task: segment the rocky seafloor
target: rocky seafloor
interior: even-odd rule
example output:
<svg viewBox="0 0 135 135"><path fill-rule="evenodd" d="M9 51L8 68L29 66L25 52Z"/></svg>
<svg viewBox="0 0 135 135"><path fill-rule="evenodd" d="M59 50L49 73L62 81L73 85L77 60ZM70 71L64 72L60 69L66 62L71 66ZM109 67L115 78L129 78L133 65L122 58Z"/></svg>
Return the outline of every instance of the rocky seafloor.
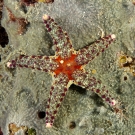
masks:
<svg viewBox="0 0 135 135"><path fill-rule="evenodd" d="M135 77L133 71L124 71L124 69L119 67L117 54L122 51L128 56L135 58L135 5L133 0L56 0L52 3L47 4L43 2L28 6L24 5L22 6L19 0L4 0L4 5L2 11L2 17L1 24L7 32L9 41L7 45L0 47L0 128L0 135L32 135L32 133L38 135L135 135ZM29 55L54 55L52 40L45 28L42 19L43 14L48 14L68 33L74 48L77 50L95 41L104 35L115 34L116 36L116 40L109 47L106 51L93 60L93 61L84 68L90 73L92 70L96 70L95 76L97 76L102 82L105 85L109 88L114 97L118 97L126 109L125 114L127 118L119 118L119 116L95 94L80 87L73 85L70 87L56 117L53 128L49 129L45 127L45 116L39 114L45 111L45 105L48 98L52 80L51 76L47 73L40 72L40 71L23 68L9 69L6 66L7 61L15 55L22 53ZM13 21L9 13L9 9L16 18L25 18L27 21L27 26L20 32L20 23L17 21Z"/></svg>

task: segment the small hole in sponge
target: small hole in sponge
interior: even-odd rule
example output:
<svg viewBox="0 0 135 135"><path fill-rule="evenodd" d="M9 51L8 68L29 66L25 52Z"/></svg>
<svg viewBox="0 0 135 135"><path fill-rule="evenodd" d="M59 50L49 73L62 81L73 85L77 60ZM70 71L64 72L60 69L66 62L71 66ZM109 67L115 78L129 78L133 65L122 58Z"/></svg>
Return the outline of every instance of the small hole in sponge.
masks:
<svg viewBox="0 0 135 135"><path fill-rule="evenodd" d="M69 125L70 130L71 129L74 129L76 127L76 123L73 121L71 121Z"/></svg>
<svg viewBox="0 0 135 135"><path fill-rule="evenodd" d="M45 111L38 111L38 117L41 119L45 118L46 114Z"/></svg>
<svg viewBox="0 0 135 135"><path fill-rule="evenodd" d="M127 79L127 76L124 76L124 81L128 80Z"/></svg>

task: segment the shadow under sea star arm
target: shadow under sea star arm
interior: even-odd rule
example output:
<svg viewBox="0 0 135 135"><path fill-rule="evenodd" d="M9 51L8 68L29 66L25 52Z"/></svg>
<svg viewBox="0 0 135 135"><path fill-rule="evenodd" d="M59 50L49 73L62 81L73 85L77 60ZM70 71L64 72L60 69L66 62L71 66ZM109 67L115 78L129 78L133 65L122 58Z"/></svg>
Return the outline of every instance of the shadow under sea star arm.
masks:
<svg viewBox="0 0 135 135"><path fill-rule="evenodd" d="M104 52L105 49L108 48L109 44L110 44L114 41L115 37L115 35L113 34L102 38L101 39L96 41L96 42L89 46L87 46L84 48L79 50L79 53L76 59L77 63L81 65L84 64L86 64L91 61L102 52Z"/></svg>
<svg viewBox="0 0 135 135"><path fill-rule="evenodd" d="M94 77L90 77L90 75L82 70L83 71L79 70L78 70L74 71L74 72L72 76L74 78L75 84L82 87L92 91L102 98L105 102L109 104L110 106L114 111L122 116L123 116L123 110L121 104L122 103L118 101L118 99L113 98L111 94L112 93L108 91L105 86L102 85L101 81L98 80Z"/></svg>
<svg viewBox="0 0 135 135"><path fill-rule="evenodd" d="M51 128L53 125L55 117L57 113L59 106L60 108L61 103L63 100L65 96L68 89L69 80L67 76L65 74L61 73L60 74L56 76L55 74L54 76L54 80L50 91L49 98L47 103L46 112L46 126L47 128Z"/></svg>
<svg viewBox="0 0 135 135"><path fill-rule="evenodd" d="M35 55L30 56L24 55L19 55L21 56L17 57L14 59L7 62L7 67L10 68L22 67L35 69L40 70L47 72L49 72L55 70L57 67L58 66L56 62L54 62L53 57L43 56L33 56Z"/></svg>
<svg viewBox="0 0 135 135"><path fill-rule="evenodd" d="M57 54L61 56L62 58L66 58L70 57L71 51L75 51L74 50L72 47L72 45L68 35L67 32L63 31L63 30L50 16L46 15L44 15L43 18L43 20L47 30L51 36L53 40L54 47L56 54L57 56Z"/></svg>

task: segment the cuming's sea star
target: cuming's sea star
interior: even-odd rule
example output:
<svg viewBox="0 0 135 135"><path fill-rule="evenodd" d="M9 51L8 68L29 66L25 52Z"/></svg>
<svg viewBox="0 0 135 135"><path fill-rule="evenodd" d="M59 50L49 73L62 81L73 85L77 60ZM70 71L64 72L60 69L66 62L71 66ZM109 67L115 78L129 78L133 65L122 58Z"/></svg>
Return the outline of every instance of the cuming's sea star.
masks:
<svg viewBox="0 0 135 135"><path fill-rule="evenodd" d="M85 71L84 67L87 63L91 61L108 47L108 45L112 43L115 39L115 35L113 34L105 37L98 40L93 44L77 51L76 52L72 46L72 45L67 33L63 31L61 27L49 16L44 14L43 19L44 23L48 32L51 36L53 40L55 52L55 56L31 56L21 55L17 58L6 63L8 68L23 67L41 70L42 71L48 72L52 75L53 81L50 92L49 97L47 104L46 111L46 127L52 127L54 122L55 117L60 106L63 100L70 85L74 83L74 84L82 87L88 90L91 90L97 94L113 108L115 112L120 112L119 103L117 100L112 97L108 90L103 86L102 87L101 81L99 81L94 77L90 77L89 73Z"/></svg>

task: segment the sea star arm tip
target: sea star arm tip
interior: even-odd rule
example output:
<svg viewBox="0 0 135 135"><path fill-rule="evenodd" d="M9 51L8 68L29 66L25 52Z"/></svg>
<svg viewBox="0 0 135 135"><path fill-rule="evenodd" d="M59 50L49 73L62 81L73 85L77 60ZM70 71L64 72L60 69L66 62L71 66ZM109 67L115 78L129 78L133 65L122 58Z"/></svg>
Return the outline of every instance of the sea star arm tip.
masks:
<svg viewBox="0 0 135 135"><path fill-rule="evenodd" d="M46 123L46 128L52 128L52 124L50 123Z"/></svg>
<svg viewBox="0 0 135 135"><path fill-rule="evenodd" d="M6 65L9 69L10 68L12 63L11 62L7 62Z"/></svg>
<svg viewBox="0 0 135 135"><path fill-rule="evenodd" d="M114 35L113 33L111 36L112 39L115 39L116 37L115 33Z"/></svg>
<svg viewBox="0 0 135 135"><path fill-rule="evenodd" d="M50 17L46 14L44 14L42 18L44 19L42 20L48 20Z"/></svg>
<svg viewBox="0 0 135 135"><path fill-rule="evenodd" d="M16 61L14 60L7 62L6 65L8 68L15 68L16 66Z"/></svg>

